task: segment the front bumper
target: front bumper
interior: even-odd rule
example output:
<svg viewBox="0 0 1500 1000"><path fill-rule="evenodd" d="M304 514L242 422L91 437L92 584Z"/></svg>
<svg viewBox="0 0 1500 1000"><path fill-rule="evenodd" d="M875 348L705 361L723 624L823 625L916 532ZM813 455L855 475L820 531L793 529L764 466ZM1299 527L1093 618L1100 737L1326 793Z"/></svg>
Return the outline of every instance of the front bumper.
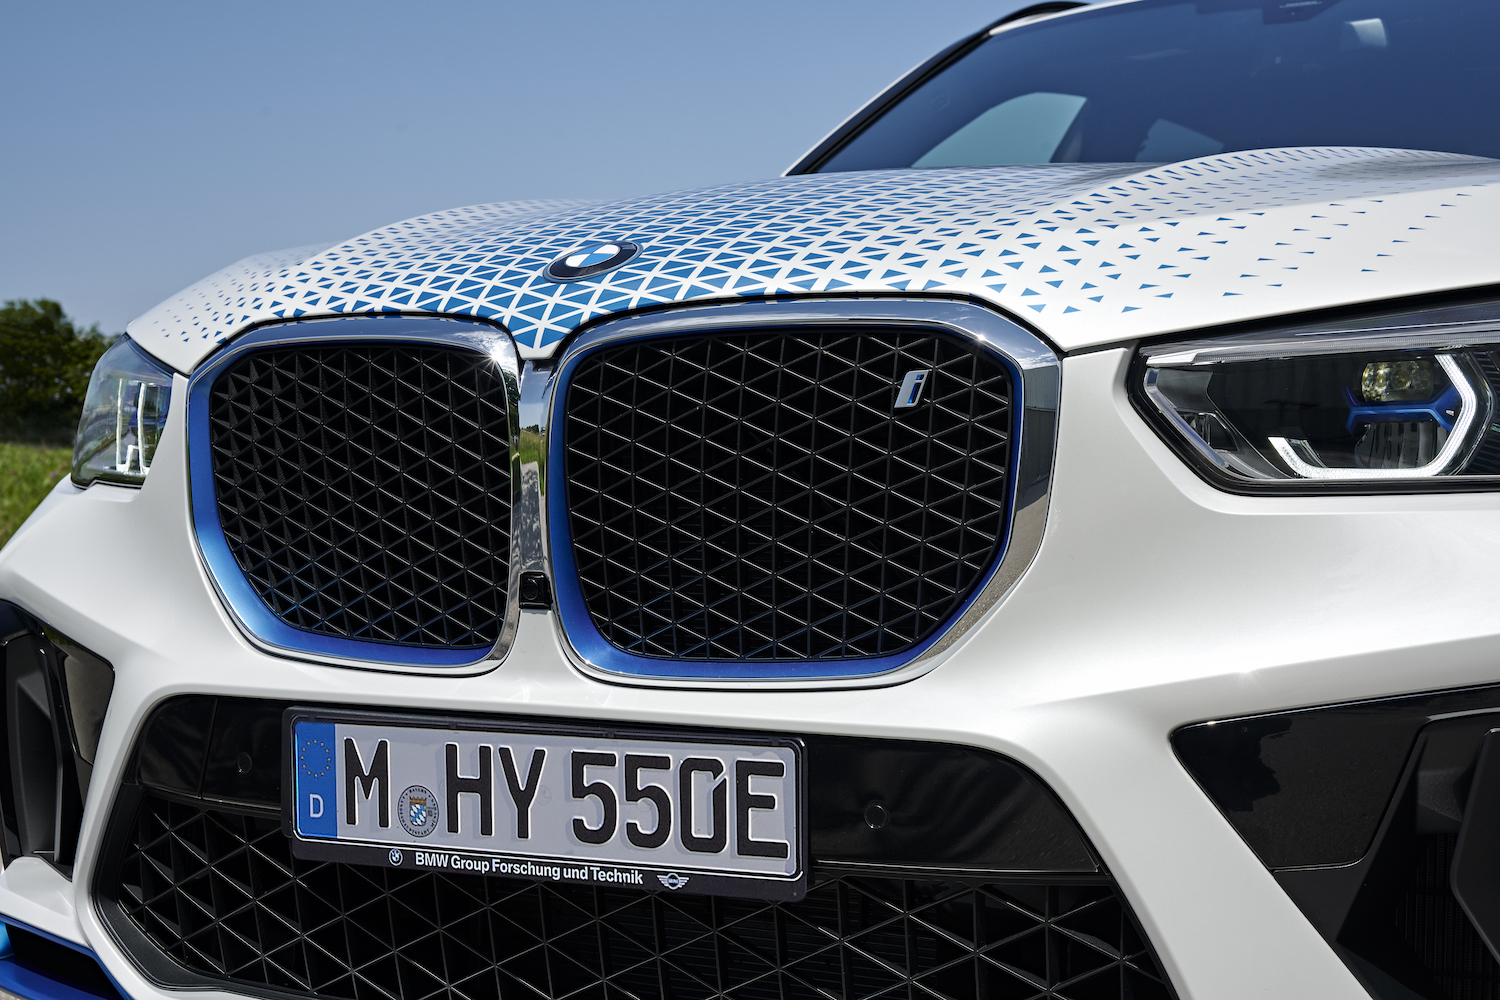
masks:
<svg viewBox="0 0 1500 1000"><path fill-rule="evenodd" d="M465 677L400 674L320 665L264 654L245 640L214 596L191 539L181 407L173 413L148 483L140 490L60 485L0 556L0 598L13 602L112 663L117 677L85 806L73 881L34 857L17 859L0 878L0 914L93 950L126 993L137 1000L168 995L142 977L107 932L89 895L101 838L131 745L152 708L173 695L201 693L329 704L536 715L579 719L925 740L973 745L1007 755L1041 776L1067 805L1124 891L1182 998L1287 996L1364 997L1366 992L1174 756L1169 734L1194 721L1494 681L1500 631L1490 596L1490 552L1500 549L1500 497L1493 495L1283 498L1236 497L1213 490L1182 465L1133 411L1123 392L1127 350L1104 350L1066 359L1052 505L1042 549L1014 591L938 670L905 683L840 691L675 690L602 683L570 666L548 612L525 611L507 661L489 673Z"/></svg>

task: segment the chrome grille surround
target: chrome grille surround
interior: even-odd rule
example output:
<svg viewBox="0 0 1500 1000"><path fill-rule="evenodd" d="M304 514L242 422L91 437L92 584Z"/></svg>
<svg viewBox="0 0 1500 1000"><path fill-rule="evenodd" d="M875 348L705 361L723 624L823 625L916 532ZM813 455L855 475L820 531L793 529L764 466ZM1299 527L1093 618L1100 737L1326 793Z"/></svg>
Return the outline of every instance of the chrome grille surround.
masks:
<svg viewBox="0 0 1500 1000"><path fill-rule="evenodd" d="M749 303L681 309L606 323L579 337L558 361L540 406L546 431L544 483L537 503L556 583L558 619L566 650L579 668L604 678L681 686L721 686L725 683L758 682L786 686L892 682L930 669L996 605L1030 562L1039 545L1046 512L1055 437L1060 369L1057 357L1046 344L1016 324L987 309L958 301L909 299L839 299ZM998 357L1014 374L1010 520L1002 551L944 623L911 647L890 654L817 660L673 659L627 652L605 638L591 617L579 584L570 530L566 474L566 397L571 377L590 352L634 339L719 334L731 336L753 331L833 332L872 327L957 336Z"/></svg>
<svg viewBox="0 0 1500 1000"><path fill-rule="evenodd" d="M267 326L246 334L192 375L188 393L188 446L192 515L199 549L210 577L235 621L252 641L269 651L352 665L400 670L479 668L503 656L513 640L518 616L520 561L515 557L519 368L513 342L503 330L479 322L392 316L298 321ZM300 563L265 572L269 556L248 554L237 526L237 547L226 537L225 517L235 514L217 495L234 477L216 477L214 407L227 405L213 391L218 380L254 356L294 357L300 349L310 358L343 351L395 357L415 366L451 360L455 351L494 366L504 401L493 400L457 422L482 414L499 419L499 428L484 428L484 436L504 450L497 469L493 454L469 455L477 468L491 471L459 489L436 488L440 478L463 479L457 469L407 469L405 461L377 452L378 447L403 448L408 435L430 435L429 419L399 412L421 396L419 384L402 384L399 402L385 401L386 426L377 428L377 407L343 413L386 444L368 450L367 461L400 482L399 490L371 482L364 486L380 503L352 495L334 499L361 514L355 519L326 516L326 531L299 524L300 539L274 538L267 542ZM302 431L279 437L255 463L278 460L281 447L312 448L312 463L339 463L329 454L356 436L346 427L328 437L333 444L325 451ZM474 538L455 538L453 516L473 521L471 506L489 488L505 495L487 498L492 524L468 524ZM403 573L408 594L372 596L369 585L391 585L368 574L365 562ZM298 598L323 580L335 580L342 589L313 613L303 612ZM492 571L456 583L447 576L473 575L476 538ZM369 618L406 616L405 624L369 627ZM475 588L494 587L494 600L473 600ZM404 523L396 533L382 530L392 514ZM345 578L350 567L369 578L351 584ZM289 466L302 473L310 458L301 454ZM366 600L373 609L349 610L342 606ZM269 588L284 585L296 595L269 594ZM448 440L451 452L464 454L462 442ZM418 604L427 620L408 620ZM331 482L319 484L331 495L339 486ZM469 594L454 603L454 587ZM504 553L495 554L496 529ZM351 483L361 477L349 468Z"/></svg>

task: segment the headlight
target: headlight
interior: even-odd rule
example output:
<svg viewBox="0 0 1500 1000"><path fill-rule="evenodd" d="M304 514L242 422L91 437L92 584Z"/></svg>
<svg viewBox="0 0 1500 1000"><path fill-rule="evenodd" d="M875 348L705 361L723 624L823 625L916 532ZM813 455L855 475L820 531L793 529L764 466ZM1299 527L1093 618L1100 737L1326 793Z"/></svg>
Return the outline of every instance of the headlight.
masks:
<svg viewBox="0 0 1500 1000"><path fill-rule="evenodd" d="M1365 492L1408 492L1415 489L1500 488L1500 426L1495 425L1496 398L1500 396L1500 328L1494 305L1392 315L1366 324L1344 322L1219 338L1150 345L1141 350L1131 374L1131 391L1138 407L1177 450L1222 485L1262 490L1344 489Z"/></svg>
<svg viewBox="0 0 1500 1000"><path fill-rule="evenodd" d="M140 350L126 337L121 337L102 357L92 373L75 443L72 480L81 487L99 480L140 486L149 471L169 409L173 372Z"/></svg>

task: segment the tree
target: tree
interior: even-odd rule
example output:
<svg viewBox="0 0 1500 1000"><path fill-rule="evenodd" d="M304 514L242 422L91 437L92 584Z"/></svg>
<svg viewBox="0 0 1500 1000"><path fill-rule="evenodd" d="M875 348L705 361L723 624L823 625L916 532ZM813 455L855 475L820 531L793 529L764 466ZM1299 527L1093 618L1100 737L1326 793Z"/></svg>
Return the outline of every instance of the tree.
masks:
<svg viewBox="0 0 1500 1000"><path fill-rule="evenodd" d="M92 369L110 342L96 326L81 330L66 316L60 304L48 299L6 301L0 312L0 439L40 440L55 443L70 442L76 430Z"/></svg>

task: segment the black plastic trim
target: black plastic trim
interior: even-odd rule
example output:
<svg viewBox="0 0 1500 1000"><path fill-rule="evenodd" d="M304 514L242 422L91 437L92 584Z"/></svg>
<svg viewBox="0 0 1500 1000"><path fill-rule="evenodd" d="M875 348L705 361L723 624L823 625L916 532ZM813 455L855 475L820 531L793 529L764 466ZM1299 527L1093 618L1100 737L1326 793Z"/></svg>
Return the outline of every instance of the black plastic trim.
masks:
<svg viewBox="0 0 1500 1000"><path fill-rule="evenodd" d="M1454 894L1493 954L1500 955L1500 730L1492 730L1485 735L1479 752L1453 859L1452 884Z"/></svg>
<svg viewBox="0 0 1500 1000"><path fill-rule="evenodd" d="M1097 876L1105 869L1061 800L1030 770L992 751L952 744L802 734L807 749L811 832L810 856L814 861L972 872L988 877L1006 871ZM124 782L190 802L197 801L234 811L282 810L282 717L290 702L189 695L170 699L154 709L140 735ZM526 729L558 727L681 732L680 728L496 715L482 717L486 726ZM888 809L889 822L875 830L864 819L871 802ZM387 709L404 715L449 719L450 713ZM732 739L728 730L704 730L715 739ZM349 706L298 706L329 711L347 711ZM238 770L241 755L251 758L251 768Z"/></svg>
<svg viewBox="0 0 1500 1000"><path fill-rule="evenodd" d="M1389 1000L1493 997L1500 986L1500 771L1500 684L1195 724L1174 731L1171 741L1182 763L1270 871L1288 895L1375 998Z"/></svg>
<svg viewBox="0 0 1500 1000"><path fill-rule="evenodd" d="M521 609L542 610L550 610L553 606L553 599L550 581L544 572L523 572L520 577L520 605Z"/></svg>
<svg viewBox="0 0 1500 1000"><path fill-rule="evenodd" d="M1443 715L1500 704L1500 686L1465 692L1392 699L1209 722L1182 727L1170 737L1179 760L1269 869L1351 864L1365 856L1422 726Z"/></svg>
<svg viewBox="0 0 1500 1000"><path fill-rule="evenodd" d="M146 922L163 921L151 938L128 917L106 925L145 974L166 988L222 989L262 997L349 995L350 989L325 990L312 976L329 977L328 965L314 972L297 961L299 953L318 952L317 931L341 967L380 971L392 958L414 960L437 978L450 975L449 943L459 951L461 976L486 962L484 936L495 933L495 951L511 948L497 959L511 965L513 935L524 943L538 937L548 946L532 956L546 963L543 982L534 967L520 993L543 998L581 995L578 964L611 981L619 968L608 959L611 946L625 948L630 968L646 961L648 974L665 988L644 990L637 974L631 996L701 996L701 984L731 975L714 957L749 946L760 961L791 965L808 957L829 971L826 955L844 988L809 990L803 977L776 975L767 985L784 984L779 996L857 996L874 973L905 995L934 973L959 987L928 995L1001 995L984 985L1004 978L1005 995L1054 995L1053 985L1088 986L1087 996L1170 999L1175 993L1127 901L1109 878L971 878L944 872L822 871L812 889L817 898L791 903L671 896L630 888L594 887L543 882L534 884L455 873L372 870L369 876L340 865L303 866L286 854L274 824L243 826L224 812L193 817L166 810L145 791L139 805L152 811L152 823L195 824L170 878L186 877L194 883L174 890L191 892L204 884L193 843L222 833L221 846L233 853L236 837L271 863L264 870L276 895L250 909L224 908L218 893L200 903L203 917L231 935L238 949L220 939L198 937L204 951L188 951L177 964L185 938L175 930L170 899L164 913L147 912ZM932 912L923 900L940 903L955 896L972 901L985 914ZM414 926L404 919L392 938L381 935L381 914L405 916L416 906L424 907ZM1056 931L1048 918L1040 934L1015 934L1017 924L1056 915L1072 922ZM1100 968L1074 964L1076 947L1081 944L1105 966L1086 983L1070 982ZM1013 971L991 968L978 959L998 945L1013 945L1003 960ZM879 963L891 957L890 931L906 937L907 964ZM255 962L256 956L276 956L297 974L284 976ZM418 934L429 942L413 941L407 931L429 926L426 921L446 923L439 935ZM232 928L264 910L270 910L269 924L253 921L242 935ZM502 967L494 970L501 982L500 996L511 996L512 976ZM766 923L773 937L789 926L790 946L767 944ZM556 961L570 978L554 987L550 973ZM684 916L690 923L691 948L681 947ZM283 919L275 915L295 897L297 910ZM623 942L611 914L629 922ZM498 995L480 980L478 996ZM196 915L191 921L199 936L206 929ZM343 957L359 947L365 960ZM320 925L304 929L308 912ZM315 941L310 947L295 940L305 934ZM873 951L878 965L862 966ZM578 928L579 917L597 926ZM666 989L667 980L687 989ZM481 920L469 919L477 904ZM499 911L487 921L485 908ZM860 885L878 879L883 887Z"/></svg>
<svg viewBox="0 0 1500 1000"><path fill-rule="evenodd" d="M0 709L3 713L3 732L0 736L0 849L5 863L19 856L38 856L71 878L87 790L91 780L98 739L113 688L115 672L108 662L77 645L13 604L0 602Z"/></svg>

